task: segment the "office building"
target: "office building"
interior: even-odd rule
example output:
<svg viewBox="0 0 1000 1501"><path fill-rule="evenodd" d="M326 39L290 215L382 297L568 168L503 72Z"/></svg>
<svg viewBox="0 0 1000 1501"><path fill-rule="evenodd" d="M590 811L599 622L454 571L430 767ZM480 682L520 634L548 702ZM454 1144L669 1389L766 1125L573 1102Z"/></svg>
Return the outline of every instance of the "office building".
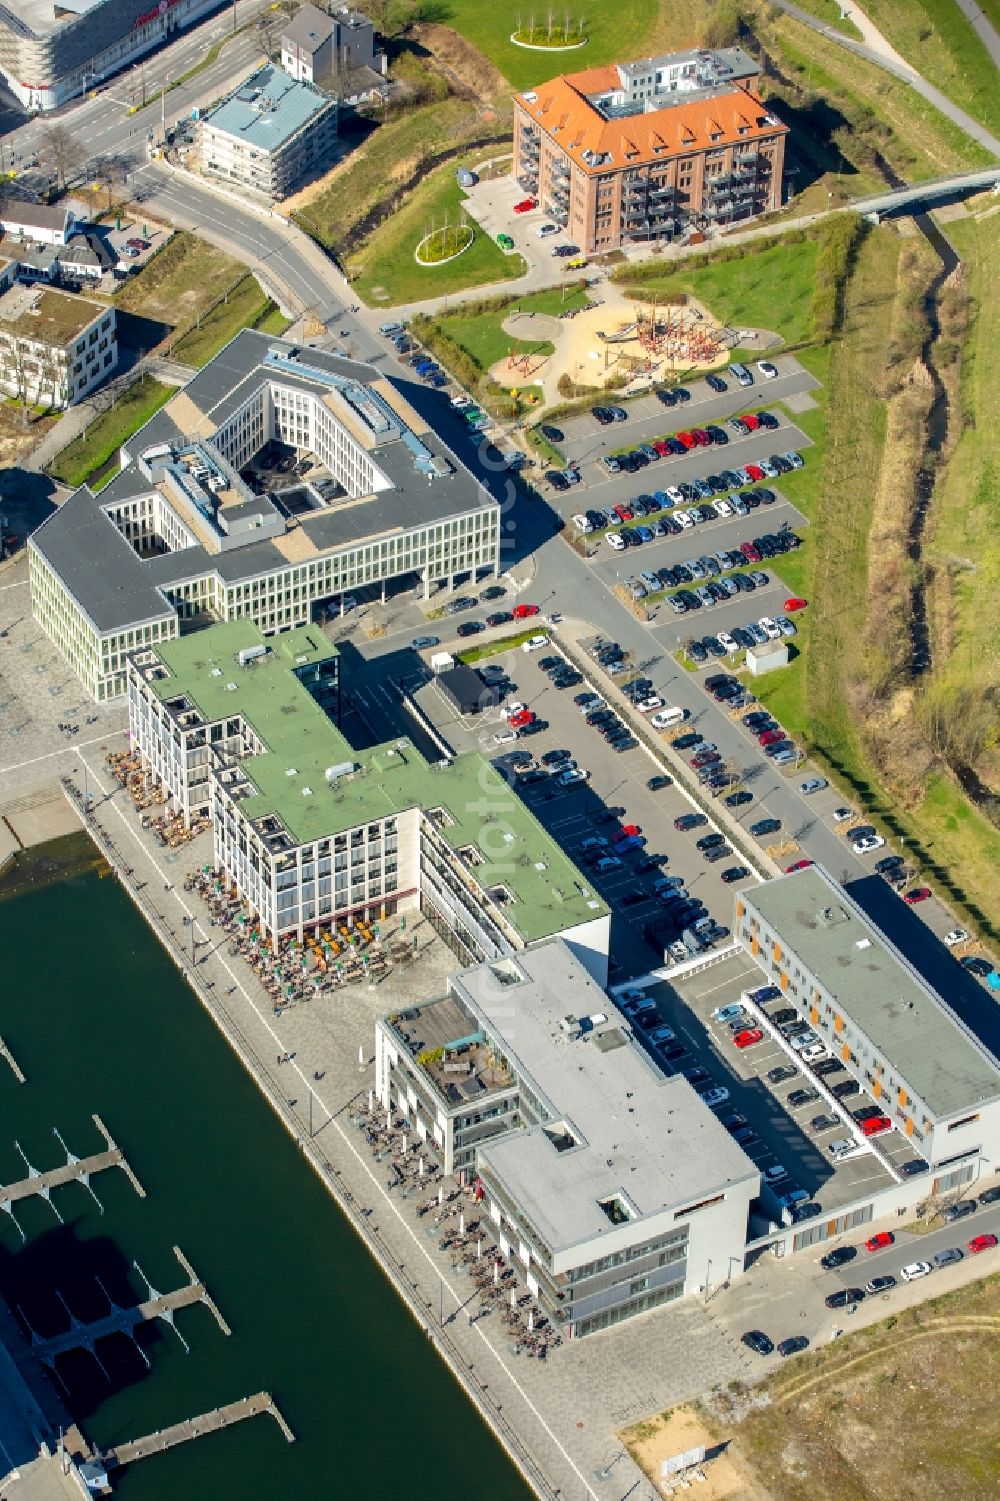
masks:
<svg viewBox="0 0 1000 1501"><path fill-rule="evenodd" d="M337 102L310 83L297 81L275 65L266 64L203 118L200 128L202 173L272 202L290 195L308 175L322 171L332 160L337 134Z"/></svg>
<svg viewBox="0 0 1000 1501"><path fill-rule="evenodd" d="M629 1024L564 942L550 941L523 953L479 964L451 977L447 995L380 1019L376 1025L376 1091L383 1106L399 1111L443 1168L473 1182L491 1233L550 1318L569 1337L582 1337L692 1292L706 1290L743 1273L749 1206L760 1185L758 1170L683 1077L666 1077L636 1043Z"/></svg>
<svg viewBox="0 0 1000 1501"><path fill-rule="evenodd" d="M588 254L675 238L688 230L719 228L781 207L785 127L758 94L759 65L740 48L728 49L667 54L625 64L600 66L557 78L515 96L515 145L513 173L523 190L538 198L544 213Z"/></svg>
<svg viewBox="0 0 1000 1501"><path fill-rule="evenodd" d="M826 1045L934 1171L934 1192L943 1192L980 1174L982 1161L1000 1162L1000 1067L995 1056L940 994L929 986L908 959L824 870L816 866L758 885L737 897L735 937L764 973L819 1034Z"/></svg>
<svg viewBox="0 0 1000 1501"><path fill-rule="evenodd" d="M274 944L343 922L376 920L398 912L421 911L466 963L509 955L559 934L602 983L606 979L610 918L608 907L495 769L476 752L432 763L406 738L356 751L334 723L340 691L337 655L317 626L270 639L243 620L136 650L127 658L130 741L170 796L169 808L185 815L211 814L216 864Z"/></svg>
<svg viewBox="0 0 1000 1501"><path fill-rule="evenodd" d="M38 0L6 0L0 7L0 73L19 102L30 112L50 111L88 90L173 37L184 28L219 8L219 0L162 0L152 5L143 0Z"/></svg>
<svg viewBox="0 0 1000 1501"><path fill-rule="evenodd" d="M410 575L428 597L433 583L498 570L498 506L396 384L373 368L247 330L240 333L122 447L123 470L97 495L82 486L28 540L33 613L93 697L102 701L125 692L125 656L135 647L167 640L214 621L248 619L268 635L309 623L350 590ZM261 492L254 460L275 443L316 460L308 480L287 475L287 487Z"/></svg>
<svg viewBox="0 0 1000 1501"><path fill-rule="evenodd" d="M23 403L56 408L68 407L87 395L114 372L118 358L115 308L72 293L37 286L13 285L0 295L0 389Z"/></svg>

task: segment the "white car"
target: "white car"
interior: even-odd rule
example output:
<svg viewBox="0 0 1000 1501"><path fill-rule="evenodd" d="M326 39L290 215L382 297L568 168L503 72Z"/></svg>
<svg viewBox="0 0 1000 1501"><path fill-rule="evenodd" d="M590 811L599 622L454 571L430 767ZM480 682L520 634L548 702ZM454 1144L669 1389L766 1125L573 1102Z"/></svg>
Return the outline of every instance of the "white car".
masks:
<svg viewBox="0 0 1000 1501"><path fill-rule="evenodd" d="M675 725L681 720L687 717L685 712L672 707L655 712L650 721L651 726L657 729L665 729Z"/></svg>
<svg viewBox="0 0 1000 1501"><path fill-rule="evenodd" d="M458 395L451 398L450 405L457 410L463 410L472 406L472 401L466 395Z"/></svg>
<svg viewBox="0 0 1000 1501"><path fill-rule="evenodd" d="M713 507L719 517L730 517L733 513L732 507L727 499L723 498L713 502Z"/></svg>
<svg viewBox="0 0 1000 1501"><path fill-rule="evenodd" d="M682 503L684 499L683 493L678 486L672 486L667 488L665 494L670 501L671 505L675 506Z"/></svg>
<svg viewBox="0 0 1000 1501"><path fill-rule="evenodd" d="M814 777L803 781L800 785L799 790L802 795L810 795L824 789L828 786L828 782L826 778L820 777Z"/></svg>
<svg viewBox="0 0 1000 1501"><path fill-rule="evenodd" d="M719 632L717 638L727 653L735 653L740 649L738 644L733 636L727 632Z"/></svg>
<svg viewBox="0 0 1000 1501"><path fill-rule="evenodd" d="M776 640L780 638L782 634L781 630L774 619L770 617L761 617L758 623L768 639L769 640Z"/></svg>
<svg viewBox="0 0 1000 1501"><path fill-rule="evenodd" d="M946 946L950 948L967 941L970 936L968 932L961 928L956 928L945 935L943 941Z"/></svg>
<svg viewBox="0 0 1000 1501"><path fill-rule="evenodd" d="M558 780L559 785L563 786L567 786L579 783L585 781L589 778L589 771L578 767L572 770L560 773Z"/></svg>
<svg viewBox="0 0 1000 1501"><path fill-rule="evenodd" d="M916 1261L901 1268L900 1276L905 1283L917 1280L931 1273L933 1267L926 1261Z"/></svg>
<svg viewBox="0 0 1000 1501"><path fill-rule="evenodd" d="M819 1035L810 1029L802 1033L792 1036L788 1041L790 1047L793 1051L800 1052L820 1042Z"/></svg>
<svg viewBox="0 0 1000 1501"><path fill-rule="evenodd" d="M509 728L498 732L493 736L493 740L496 745L505 745L516 741L518 737L515 731Z"/></svg>
<svg viewBox="0 0 1000 1501"><path fill-rule="evenodd" d="M558 233L558 226L552 223L544 223L536 229L536 235L540 238L545 238L553 234Z"/></svg>
<svg viewBox="0 0 1000 1501"><path fill-rule="evenodd" d="M561 612L552 612L543 617L547 625L551 627L556 627L561 623L563 618Z"/></svg>
<svg viewBox="0 0 1000 1501"><path fill-rule="evenodd" d="M616 551L624 551L626 546L621 537L617 532L608 532L606 535L606 541L611 550Z"/></svg>
<svg viewBox="0 0 1000 1501"><path fill-rule="evenodd" d="M853 820L856 816L853 810L845 807L836 808L832 816L834 824L839 824L849 820Z"/></svg>
<svg viewBox="0 0 1000 1501"><path fill-rule="evenodd" d="M716 1108L730 1099L730 1092L724 1087L719 1086L708 1091L701 1096L702 1101L710 1108Z"/></svg>
<svg viewBox="0 0 1000 1501"><path fill-rule="evenodd" d="M662 698L654 694L636 704L637 709L643 714L650 713L660 709L664 706L664 702Z"/></svg>
<svg viewBox="0 0 1000 1501"><path fill-rule="evenodd" d="M885 837L878 835L873 835L862 838L853 843L852 848L855 854L866 854L885 846L886 842Z"/></svg>
<svg viewBox="0 0 1000 1501"><path fill-rule="evenodd" d="M766 380L777 378L778 374L778 370L772 362L766 360L762 360L757 362L756 368Z"/></svg>
<svg viewBox="0 0 1000 1501"><path fill-rule="evenodd" d="M595 713L607 707L607 701L598 695L595 695L593 700L578 706L580 713L585 716L591 713Z"/></svg>
<svg viewBox="0 0 1000 1501"><path fill-rule="evenodd" d="M521 712L528 708L527 703L515 699L505 706L505 714L509 717Z"/></svg>
<svg viewBox="0 0 1000 1501"><path fill-rule="evenodd" d="M544 648L549 644L549 637L539 634L531 637L522 644L522 650L526 653L531 653Z"/></svg>
<svg viewBox="0 0 1000 1501"><path fill-rule="evenodd" d="M581 514L576 514L571 517L572 524L581 532L585 534L594 531L593 525L585 515Z"/></svg>
<svg viewBox="0 0 1000 1501"><path fill-rule="evenodd" d="M688 512L681 510L676 513L675 519L680 526L684 529L693 528L695 523Z"/></svg>

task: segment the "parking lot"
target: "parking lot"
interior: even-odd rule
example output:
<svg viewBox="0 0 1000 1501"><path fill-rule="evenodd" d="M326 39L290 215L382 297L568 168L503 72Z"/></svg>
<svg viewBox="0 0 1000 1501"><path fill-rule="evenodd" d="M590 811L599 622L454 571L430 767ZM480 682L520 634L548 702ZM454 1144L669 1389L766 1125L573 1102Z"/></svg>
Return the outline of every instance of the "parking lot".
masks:
<svg viewBox="0 0 1000 1501"><path fill-rule="evenodd" d="M736 851L711 864L697 848L697 840L711 831L706 821L685 833L674 828L674 819L692 813L693 803L674 785L652 791L646 784L663 769L641 743L617 753L572 701L588 687L586 681L559 691L538 664L551 653L512 651L486 659L508 671L510 688L505 702L523 702L547 727L512 744L496 744L495 736L507 730L502 708L461 719L430 682L417 692L417 701L455 749L478 748L490 759L513 770L510 753L531 759L519 770L532 771L551 751L564 750L588 775L586 781L561 787L555 774L516 779L519 793L541 822L580 866L613 909L612 950L614 980L619 981L663 963L666 943L678 940L679 929L665 921L665 909L652 887L658 877L675 878L721 927L731 927L735 891L755 880L752 874L729 885L721 879L722 872L743 863ZM627 824L637 825L646 844L617 854L614 835ZM587 838L607 841L588 869L580 846ZM643 931L658 923L653 945ZM600 858L616 862L605 870L597 868Z"/></svg>
<svg viewBox="0 0 1000 1501"><path fill-rule="evenodd" d="M859 1137L850 1113L872 1103L860 1090L839 1104L831 1095L829 1084L848 1080L847 1071L818 1077L778 1035L768 1016L784 1005L781 997L761 1008L748 1006L749 1022L764 1031L763 1040L742 1050L733 1045L731 1028L714 1017L720 1009L738 1003L743 992L761 987L764 975L740 953L697 973L645 987L664 1022L674 1031L684 1054L662 1060L672 1071L700 1070L694 1081L700 1092L719 1085L729 1096L713 1108L727 1124L739 1115L744 1149L763 1173L780 1165L787 1173L765 1196L762 1212L750 1233L766 1234L770 1224L779 1222L775 1197L801 1187L823 1212L802 1222L804 1230L817 1221L823 1226L849 1204L892 1185L894 1179L881 1159L882 1154L899 1169L916 1157L901 1135L890 1131L842 1162L835 1162L827 1149L832 1141ZM767 1078L775 1070L781 1070L785 1077ZM814 1125L821 1117L834 1123Z"/></svg>

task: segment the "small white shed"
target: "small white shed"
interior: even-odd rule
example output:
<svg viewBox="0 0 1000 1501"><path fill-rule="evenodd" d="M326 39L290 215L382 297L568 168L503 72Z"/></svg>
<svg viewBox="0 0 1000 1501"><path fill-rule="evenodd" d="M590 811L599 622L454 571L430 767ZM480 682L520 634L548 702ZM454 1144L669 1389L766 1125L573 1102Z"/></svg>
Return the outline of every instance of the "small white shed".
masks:
<svg viewBox="0 0 1000 1501"><path fill-rule="evenodd" d="M788 665L789 656L787 643L782 640L777 641L769 641L762 645L756 645L746 650L746 663L752 675L758 676Z"/></svg>

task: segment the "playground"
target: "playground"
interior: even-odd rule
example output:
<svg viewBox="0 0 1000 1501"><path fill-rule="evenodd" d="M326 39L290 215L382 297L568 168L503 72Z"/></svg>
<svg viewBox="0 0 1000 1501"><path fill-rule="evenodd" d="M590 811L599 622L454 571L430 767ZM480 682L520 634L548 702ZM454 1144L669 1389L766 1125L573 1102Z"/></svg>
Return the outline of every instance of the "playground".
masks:
<svg viewBox="0 0 1000 1501"><path fill-rule="evenodd" d="M508 355L494 362L488 373L500 386L521 392L527 387L538 388L545 406L564 398L558 386L564 376L574 386L598 393L605 388L630 394L656 383L667 383L724 366L737 339L736 332L720 325L705 306L689 296L681 303L638 302L625 297L612 283L601 285L602 300L565 316L514 309L501 324L503 334L509 338Z"/></svg>

